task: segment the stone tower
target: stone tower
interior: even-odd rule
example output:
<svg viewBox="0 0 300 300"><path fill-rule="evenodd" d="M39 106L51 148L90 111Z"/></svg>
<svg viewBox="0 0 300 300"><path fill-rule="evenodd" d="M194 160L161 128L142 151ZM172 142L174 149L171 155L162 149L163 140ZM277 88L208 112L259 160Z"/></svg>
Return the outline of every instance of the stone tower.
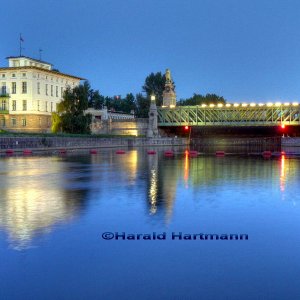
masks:
<svg viewBox="0 0 300 300"><path fill-rule="evenodd" d="M171 73L169 69L167 69L165 74L166 80L165 87L163 93L163 106L171 107L175 107L176 105L176 98L175 87L171 77Z"/></svg>
<svg viewBox="0 0 300 300"><path fill-rule="evenodd" d="M147 137L150 138L154 137L158 137L158 132L157 115L158 115L157 110L156 104L155 97L153 94L151 97L151 101L149 113L149 120L147 133Z"/></svg>

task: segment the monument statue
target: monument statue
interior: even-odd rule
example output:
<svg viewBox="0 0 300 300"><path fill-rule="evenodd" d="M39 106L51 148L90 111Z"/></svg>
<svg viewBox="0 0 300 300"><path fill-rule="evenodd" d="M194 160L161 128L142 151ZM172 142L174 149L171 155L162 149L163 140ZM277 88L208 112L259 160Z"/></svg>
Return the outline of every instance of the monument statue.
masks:
<svg viewBox="0 0 300 300"><path fill-rule="evenodd" d="M171 73L169 69L167 69L165 75L166 80L165 85L165 87L163 93L163 106L171 107L175 107L176 105L176 96L174 83L172 80Z"/></svg>

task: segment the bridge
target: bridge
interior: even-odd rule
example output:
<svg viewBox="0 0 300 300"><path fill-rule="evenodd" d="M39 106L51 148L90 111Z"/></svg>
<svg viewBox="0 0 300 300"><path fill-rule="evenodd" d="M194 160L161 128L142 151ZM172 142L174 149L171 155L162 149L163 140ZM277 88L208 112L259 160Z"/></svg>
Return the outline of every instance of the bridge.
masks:
<svg viewBox="0 0 300 300"><path fill-rule="evenodd" d="M298 102L288 103L272 103L258 104L254 103L234 104L220 104L216 105L212 104L208 105L193 106L161 107L157 107L158 117L158 126L211 126L265 126L288 125L300 125L300 107Z"/></svg>

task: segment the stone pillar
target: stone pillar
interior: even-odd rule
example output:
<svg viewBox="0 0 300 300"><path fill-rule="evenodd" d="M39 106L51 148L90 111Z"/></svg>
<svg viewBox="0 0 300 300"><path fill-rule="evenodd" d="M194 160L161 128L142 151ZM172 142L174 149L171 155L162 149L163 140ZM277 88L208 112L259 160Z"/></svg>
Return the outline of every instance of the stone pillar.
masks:
<svg viewBox="0 0 300 300"><path fill-rule="evenodd" d="M155 100L155 96L151 96L151 101L149 113L149 119L147 133L147 137L150 138L154 137L158 137L158 131L157 118L158 112L157 114L157 109Z"/></svg>

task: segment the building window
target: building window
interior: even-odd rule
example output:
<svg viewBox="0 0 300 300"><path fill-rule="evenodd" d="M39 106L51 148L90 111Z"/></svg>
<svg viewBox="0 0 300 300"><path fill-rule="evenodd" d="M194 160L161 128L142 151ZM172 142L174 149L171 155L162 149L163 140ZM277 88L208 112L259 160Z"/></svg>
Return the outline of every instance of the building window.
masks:
<svg viewBox="0 0 300 300"><path fill-rule="evenodd" d="M51 112L53 112L53 102L51 102Z"/></svg>
<svg viewBox="0 0 300 300"><path fill-rule="evenodd" d="M6 93L6 83L2 83L1 92L2 95L5 95Z"/></svg>
<svg viewBox="0 0 300 300"><path fill-rule="evenodd" d="M61 87L61 97L63 97L63 87Z"/></svg>
<svg viewBox="0 0 300 300"><path fill-rule="evenodd" d="M37 82L37 94L40 94L40 82Z"/></svg>
<svg viewBox="0 0 300 300"><path fill-rule="evenodd" d="M26 73L22 73L22 76L25 77L26 77Z"/></svg>
<svg viewBox="0 0 300 300"><path fill-rule="evenodd" d="M2 74L2 78L5 78L5 74Z"/></svg>
<svg viewBox="0 0 300 300"><path fill-rule="evenodd" d="M12 100L12 110L15 111L16 111L16 100Z"/></svg>
<svg viewBox="0 0 300 300"><path fill-rule="evenodd" d="M37 110L40 111L40 100L37 100Z"/></svg>
<svg viewBox="0 0 300 300"><path fill-rule="evenodd" d="M58 111L58 105L60 104L56 103L56 111Z"/></svg>
<svg viewBox="0 0 300 300"><path fill-rule="evenodd" d="M16 82L12 82L12 94L16 94Z"/></svg>
<svg viewBox="0 0 300 300"><path fill-rule="evenodd" d="M46 100L45 105L45 110L47 113L48 109L48 102Z"/></svg>
<svg viewBox="0 0 300 300"><path fill-rule="evenodd" d="M41 127L42 124L41 119L40 117L39 119L39 126Z"/></svg>
<svg viewBox="0 0 300 300"><path fill-rule="evenodd" d="M50 127L50 118L47 118L47 126Z"/></svg>
<svg viewBox="0 0 300 300"><path fill-rule="evenodd" d="M48 95L48 84L46 84L45 87L45 94Z"/></svg>
<svg viewBox="0 0 300 300"><path fill-rule="evenodd" d="M16 118L11 118L11 124L12 126L16 126L17 125L17 121Z"/></svg>
<svg viewBox="0 0 300 300"><path fill-rule="evenodd" d="M27 100L23 100L23 111L27 111Z"/></svg>
<svg viewBox="0 0 300 300"><path fill-rule="evenodd" d="M27 93L27 82L22 82L22 93L25 94Z"/></svg>
<svg viewBox="0 0 300 300"><path fill-rule="evenodd" d="M22 118L22 126L26 126L26 118Z"/></svg>
<svg viewBox="0 0 300 300"><path fill-rule="evenodd" d="M56 86L56 97L58 97L58 86Z"/></svg>
<svg viewBox="0 0 300 300"><path fill-rule="evenodd" d="M16 76L16 74L12 74L12 77L15 78Z"/></svg>
<svg viewBox="0 0 300 300"><path fill-rule="evenodd" d="M51 85L51 96L53 96L53 85Z"/></svg>
<svg viewBox="0 0 300 300"><path fill-rule="evenodd" d="M6 110L7 106L6 108L7 103L6 100L1 100L1 110Z"/></svg>
<svg viewBox="0 0 300 300"><path fill-rule="evenodd" d="M1 127L5 127L6 123L5 125L5 119L3 118L2 117L1 121L0 125L1 123Z"/></svg>

